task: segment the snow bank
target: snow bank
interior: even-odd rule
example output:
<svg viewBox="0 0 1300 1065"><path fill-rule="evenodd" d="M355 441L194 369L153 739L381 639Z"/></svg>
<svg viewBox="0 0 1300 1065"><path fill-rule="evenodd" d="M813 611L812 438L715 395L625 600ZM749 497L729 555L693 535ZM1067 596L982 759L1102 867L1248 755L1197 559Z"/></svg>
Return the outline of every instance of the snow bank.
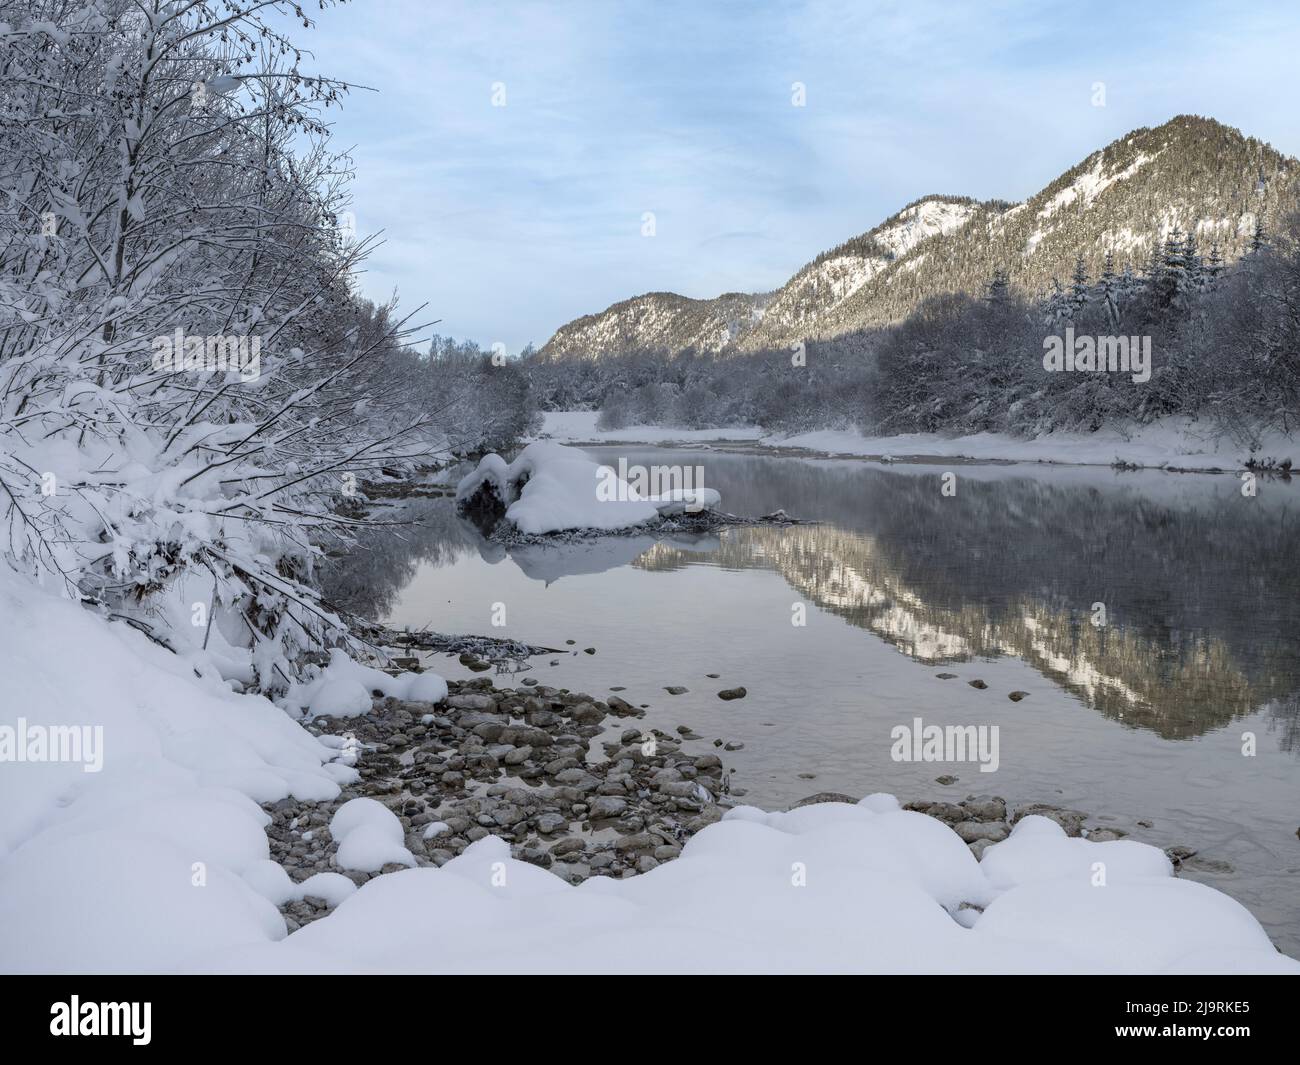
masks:
<svg viewBox="0 0 1300 1065"><path fill-rule="evenodd" d="M663 445L688 442L745 441L769 448L795 448L828 455L956 458L1110 466L1118 460L1143 467L1240 470L1253 455L1247 448L1222 435L1216 435L1208 425L1183 418L1170 418L1120 431L1111 427L1094 432L1054 432L1031 439L999 433L982 433L960 436L931 433L871 436L850 430L820 430L788 436L766 434L755 426L694 431L642 426L613 431L597 430L595 412L547 412L540 436L560 441L598 443L641 442ZM1281 462L1288 458L1300 469L1300 438L1273 433L1260 441L1254 458Z"/></svg>
<svg viewBox="0 0 1300 1065"><path fill-rule="evenodd" d="M539 439L550 439L562 443L651 443L660 445L720 441L756 441L766 434L759 427L727 427L695 430L645 425L627 427L615 430L603 430L598 428L599 411L546 411L543 416L543 425L538 435Z"/></svg>
<svg viewBox="0 0 1300 1065"><path fill-rule="evenodd" d="M766 437L762 442L765 446L799 448L833 455L962 457L1000 461L1025 461L1110 466L1118 460L1141 467L1240 470L1253 455L1247 448L1221 436L1212 435L1205 425L1182 419L1167 419L1148 425L1130 427L1126 432L1105 428L1096 432L1053 432L1031 439L990 432L955 437L929 433L873 437L850 431L824 430L784 437ZM1282 461L1290 457L1300 465L1300 439L1275 434L1261 441L1254 458Z"/></svg>
<svg viewBox="0 0 1300 1065"><path fill-rule="evenodd" d="M619 530L642 524L662 514L718 507L722 499L717 491L700 487L675 489L659 495L640 495L632 485L618 479L611 469L587 457L580 450L549 442L536 442L527 446L512 463L495 454L488 455L457 485L456 502L464 508L482 504L484 494L489 492L504 509L504 518L523 534L538 535L573 529Z"/></svg>
<svg viewBox="0 0 1300 1065"><path fill-rule="evenodd" d="M0 763L0 969L30 971L131 971L167 969L237 943L269 943L285 935L285 923L265 893L276 888L265 867L270 854L260 802L289 797L319 801L336 797L341 783L356 779L356 770L331 762L335 754L263 697L233 694L210 665L168 653L128 626L109 624L73 603L53 597L0 566L0 728L35 730L77 725L102 730L102 769L92 773L77 761L25 761Z"/></svg>
<svg viewBox="0 0 1300 1065"><path fill-rule="evenodd" d="M969 972L1251 972L1300 974L1300 965L1276 952L1255 919L1238 903L1206 886L1174 878L1162 852L1142 844L1094 843L1066 838L1059 825L1041 818L1026 818L979 863L954 833L935 819L902 810L891 796L873 795L855 805L829 803L776 814L741 806L688 841L680 858L629 879L592 878L574 887L544 869L512 860L506 842L490 835L441 868L414 869L374 878L330 914L280 942L233 950L204 959L201 970L273 972ZM1105 865L1105 886L1097 886L1096 862ZM987 876L991 855L1001 872Z"/></svg>

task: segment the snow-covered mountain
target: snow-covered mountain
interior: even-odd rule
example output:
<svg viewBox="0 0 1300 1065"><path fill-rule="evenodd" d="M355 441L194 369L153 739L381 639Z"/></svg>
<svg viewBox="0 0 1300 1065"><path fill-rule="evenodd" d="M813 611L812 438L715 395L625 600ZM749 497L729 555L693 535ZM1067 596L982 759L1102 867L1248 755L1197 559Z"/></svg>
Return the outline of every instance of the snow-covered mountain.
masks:
<svg viewBox="0 0 1300 1065"><path fill-rule="evenodd" d="M711 300L696 300L670 293L652 293L630 299L562 326L542 349L543 356L597 358L604 354L643 350L721 353L761 350L899 320L929 296L953 291L981 292L995 272L1006 272L1011 284L1035 295L1046 290L1055 278L1067 282L1080 255L1090 275L1096 277L1110 253L1117 271L1128 264L1139 273L1154 248L1176 229L1194 233L1207 256L1215 246L1226 263L1248 248L1259 220L1273 224L1300 205L1300 162L1211 119L1181 115L1159 127L1139 129L1092 154L1021 204L933 195L915 201L874 228L818 256L772 294L729 293Z"/></svg>
<svg viewBox="0 0 1300 1065"><path fill-rule="evenodd" d="M751 331L761 319L769 296L729 293L710 300L691 299L674 293L658 292L635 297L613 305L602 312L574 320L556 332L544 347L543 354L556 357L593 357L608 352L647 350L676 352L691 347L704 352L716 353L732 345Z"/></svg>

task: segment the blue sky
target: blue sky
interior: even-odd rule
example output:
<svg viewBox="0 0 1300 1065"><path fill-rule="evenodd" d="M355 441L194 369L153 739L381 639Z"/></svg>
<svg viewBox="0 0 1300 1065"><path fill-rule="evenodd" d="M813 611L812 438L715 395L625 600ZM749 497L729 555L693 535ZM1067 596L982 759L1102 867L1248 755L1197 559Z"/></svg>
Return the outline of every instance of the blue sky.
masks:
<svg viewBox="0 0 1300 1065"><path fill-rule="evenodd" d="M530 340L541 345L560 324L635 294L667 289L695 297L775 288L819 252L870 228L918 196L936 192L1020 200L1116 136L1190 112L1217 118L1290 154L1300 154L1300 6L1293 2L1063 2L895 3L569 2L359 0L315 15L316 27L292 35L315 55L308 67L378 90L354 93L333 116L337 145L351 148L357 171L353 206L361 232L386 231L363 280L364 294L380 301L396 290L407 309L426 302L437 332L517 350ZM794 82L806 85L806 106L791 105ZM642 236L644 213L655 215L655 236ZM1095 82L1105 83L1105 106L1093 106ZM504 84L505 106L493 106L493 84Z"/></svg>

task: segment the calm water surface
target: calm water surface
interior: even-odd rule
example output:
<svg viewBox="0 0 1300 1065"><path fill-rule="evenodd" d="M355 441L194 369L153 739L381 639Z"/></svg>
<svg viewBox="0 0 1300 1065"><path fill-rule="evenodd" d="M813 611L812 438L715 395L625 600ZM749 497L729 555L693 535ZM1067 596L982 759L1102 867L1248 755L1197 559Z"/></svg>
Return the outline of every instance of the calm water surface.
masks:
<svg viewBox="0 0 1300 1065"><path fill-rule="evenodd" d="M779 509L822 524L787 528L733 528L713 537L616 537L560 548L505 549L486 541L443 500L417 500L384 511L418 524L370 534L326 575L334 599L394 625L515 637L564 651L532 660L531 677L599 697L621 684L624 698L650 707L644 723L670 731L685 723L707 738L686 748L712 751L714 737L745 745L723 757L748 803L776 809L815 791L959 799L974 793L1070 806L1151 843L1192 845L1211 863L1188 874L1228 892L1252 909L1282 949L1300 957L1300 486L1265 479L1254 498L1242 497L1236 478L1038 466L919 466L731 454L706 450L597 448L590 453L606 462L700 466L730 512L755 515ZM891 729L918 717L930 725L999 725L1000 765L992 774L975 764L898 763L890 759ZM439 658L435 667L449 677L470 676L454 659ZM717 690L745 685L748 698L724 703ZM946 469L958 476L955 497L939 491ZM504 605L506 625L492 626L494 604ZM1095 627L1096 604L1104 604L1106 625ZM934 782L943 773L960 778L950 787Z"/></svg>

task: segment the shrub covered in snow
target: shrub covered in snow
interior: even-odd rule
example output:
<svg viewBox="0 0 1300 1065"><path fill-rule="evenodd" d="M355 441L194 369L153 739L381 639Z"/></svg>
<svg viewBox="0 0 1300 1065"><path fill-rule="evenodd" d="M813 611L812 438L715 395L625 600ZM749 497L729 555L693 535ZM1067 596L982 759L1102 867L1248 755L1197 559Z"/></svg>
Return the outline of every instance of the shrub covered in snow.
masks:
<svg viewBox="0 0 1300 1065"><path fill-rule="evenodd" d="M346 225L348 165L325 148L329 129L320 114L347 90L342 83L299 70L300 54L282 32L295 5L257 0L156 4L0 0L0 192L6 207L0 222L0 437L0 560L108 615L126 616L168 647L214 649L214 663L229 679L278 695L294 683L302 649L345 639L340 625L309 590L319 544L355 522L335 513L360 480L445 448L449 428L429 412L456 405L422 359L404 345L408 326L392 312L356 298L352 276L370 247Z"/></svg>

